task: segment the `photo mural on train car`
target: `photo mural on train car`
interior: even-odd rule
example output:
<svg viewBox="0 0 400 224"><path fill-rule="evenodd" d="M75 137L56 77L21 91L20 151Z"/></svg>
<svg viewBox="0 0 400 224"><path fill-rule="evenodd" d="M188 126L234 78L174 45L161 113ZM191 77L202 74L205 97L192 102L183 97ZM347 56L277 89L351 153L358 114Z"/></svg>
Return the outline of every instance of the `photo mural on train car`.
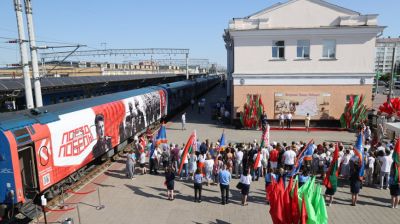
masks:
<svg viewBox="0 0 400 224"><path fill-rule="evenodd" d="M94 124L96 132L97 140L95 145L93 146L92 151L93 157L96 158L102 155L106 152L110 150L115 146L119 144L125 133L119 130L123 130L123 122L125 114L125 107L122 101L116 101L118 102L113 102L94 107L92 108L95 114Z"/></svg>
<svg viewBox="0 0 400 224"><path fill-rule="evenodd" d="M125 139L145 130L147 126L166 115L167 108L165 91L155 91L149 93L112 102L65 114L59 116L61 120L47 124L48 129L51 134L51 144L50 149L52 157L53 175L51 182L55 183L76 171L94 159L101 156L108 151L111 150ZM43 185L52 185L47 182Z"/></svg>
<svg viewBox="0 0 400 224"><path fill-rule="evenodd" d="M147 93L142 95L129 98L123 100L125 107L126 114L124 121L124 133L126 138L134 136L143 131L151 124L159 120L166 115L167 111L166 99L166 95L165 91L161 90L156 92Z"/></svg>

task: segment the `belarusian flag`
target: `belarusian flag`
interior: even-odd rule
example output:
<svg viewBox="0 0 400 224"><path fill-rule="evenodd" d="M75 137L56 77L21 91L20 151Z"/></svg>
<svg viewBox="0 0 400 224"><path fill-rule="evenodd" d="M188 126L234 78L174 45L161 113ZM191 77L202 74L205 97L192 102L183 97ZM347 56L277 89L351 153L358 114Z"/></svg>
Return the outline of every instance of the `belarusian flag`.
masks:
<svg viewBox="0 0 400 224"><path fill-rule="evenodd" d="M337 186L337 182L339 162L338 160L339 154L339 149L338 144L336 144L335 149L333 156L333 158L329 168L324 179L323 184L328 188L333 189L334 192L336 192Z"/></svg>
<svg viewBox="0 0 400 224"><path fill-rule="evenodd" d="M269 144L269 133L270 127L267 123L267 126L263 134L262 135L261 143L260 147L263 148L268 146Z"/></svg>
<svg viewBox="0 0 400 224"><path fill-rule="evenodd" d="M183 158L186 158L188 154L190 154L196 145L196 133L194 130L193 132L189 138L186 144L180 159L180 163L178 173L179 176L181 172L184 164L185 159Z"/></svg>
<svg viewBox="0 0 400 224"><path fill-rule="evenodd" d="M393 183L397 183L400 184L400 151L400 142L398 138L396 144L396 145L392 156L394 164L395 170L394 180Z"/></svg>

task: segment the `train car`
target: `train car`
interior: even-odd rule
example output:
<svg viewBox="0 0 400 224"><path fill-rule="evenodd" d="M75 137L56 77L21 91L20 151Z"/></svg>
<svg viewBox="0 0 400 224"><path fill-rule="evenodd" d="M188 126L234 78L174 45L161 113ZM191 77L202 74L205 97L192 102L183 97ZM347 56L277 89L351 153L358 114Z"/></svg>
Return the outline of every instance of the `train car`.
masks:
<svg viewBox="0 0 400 224"><path fill-rule="evenodd" d="M0 217L6 216L6 211L12 211L13 206L20 207L25 203L32 202L40 194L50 194L56 192L65 183L71 180L78 171L97 158L105 156L111 156L125 140L144 130L151 124L159 120L167 115L167 92L161 87L150 87L141 89L124 92L88 99L48 106L33 110L29 110L0 114Z"/></svg>
<svg viewBox="0 0 400 224"><path fill-rule="evenodd" d="M148 126L174 112L207 90L219 83L219 77L209 77L207 78L199 78L192 81L183 81L106 95L97 97L47 106L32 110L27 110L0 114L0 220L10 215L16 208L21 211L26 205L33 204L34 200L44 194L48 197L58 193L61 186L72 183L81 176L81 171L90 163L99 158L110 156L125 146L129 138L144 132Z"/></svg>
<svg viewBox="0 0 400 224"><path fill-rule="evenodd" d="M218 84L220 81L220 76L210 76L203 78L197 78L191 81L188 80L171 83L160 85L159 86L167 91L168 101L168 114L173 115L185 106L189 104L191 99L195 99L203 94L211 88Z"/></svg>

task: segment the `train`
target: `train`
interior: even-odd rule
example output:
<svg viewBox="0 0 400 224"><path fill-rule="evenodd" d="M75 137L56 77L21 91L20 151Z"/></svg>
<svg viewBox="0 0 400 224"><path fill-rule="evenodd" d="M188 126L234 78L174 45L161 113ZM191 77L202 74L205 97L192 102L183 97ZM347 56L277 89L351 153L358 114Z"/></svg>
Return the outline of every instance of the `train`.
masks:
<svg viewBox="0 0 400 224"><path fill-rule="evenodd" d="M0 114L0 221L8 219L15 212L21 212L26 215L27 211L23 212L28 206L37 203L39 197L45 195L48 199L60 193L61 188L76 181L80 178L85 168L100 158L110 157L122 149L136 136L145 132L149 126L171 115L175 114L185 106L189 104L190 100L198 97L219 83L221 78L215 75L143 88L85 99L46 106L34 109Z"/></svg>

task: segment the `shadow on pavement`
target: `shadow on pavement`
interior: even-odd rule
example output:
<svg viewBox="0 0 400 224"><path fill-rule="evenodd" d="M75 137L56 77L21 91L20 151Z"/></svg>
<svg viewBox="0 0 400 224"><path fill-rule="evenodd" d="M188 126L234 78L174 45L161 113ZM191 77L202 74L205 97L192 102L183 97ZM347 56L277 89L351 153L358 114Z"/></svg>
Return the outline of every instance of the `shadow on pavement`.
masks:
<svg viewBox="0 0 400 224"><path fill-rule="evenodd" d="M166 198L167 197L163 197L159 195L155 195L147 193L140 189L142 189L142 188L131 185L126 184L124 185L133 191L133 193L134 193L141 196L149 198L155 198L165 200Z"/></svg>

